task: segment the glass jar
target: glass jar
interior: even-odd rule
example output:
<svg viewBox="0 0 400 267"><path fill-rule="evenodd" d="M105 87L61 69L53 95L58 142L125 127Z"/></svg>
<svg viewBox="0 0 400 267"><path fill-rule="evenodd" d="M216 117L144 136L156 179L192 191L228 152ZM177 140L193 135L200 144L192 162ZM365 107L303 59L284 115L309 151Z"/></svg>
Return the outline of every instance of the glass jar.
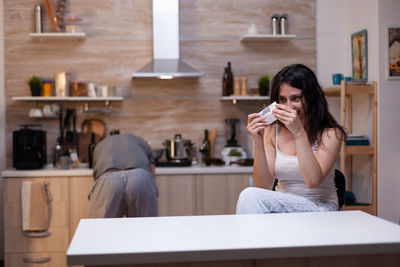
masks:
<svg viewBox="0 0 400 267"><path fill-rule="evenodd" d="M43 79L42 82L42 96L46 97L50 97L51 96L52 84L52 80L50 79Z"/></svg>

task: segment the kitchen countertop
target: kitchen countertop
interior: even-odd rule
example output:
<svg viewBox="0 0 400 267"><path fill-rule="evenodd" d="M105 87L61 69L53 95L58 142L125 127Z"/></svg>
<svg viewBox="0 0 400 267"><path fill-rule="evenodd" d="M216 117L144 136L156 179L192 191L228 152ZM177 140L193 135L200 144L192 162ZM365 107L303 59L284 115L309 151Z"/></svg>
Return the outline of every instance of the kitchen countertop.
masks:
<svg viewBox="0 0 400 267"><path fill-rule="evenodd" d="M192 166L188 167L156 167L156 174L161 175L173 175L196 174L252 174L252 167L232 166L212 166L208 167L204 166ZM79 168L64 170L60 169L48 168L50 169L30 170L21 170L9 169L1 172L2 177L38 177L61 176L92 176L93 169L83 168Z"/></svg>
<svg viewBox="0 0 400 267"><path fill-rule="evenodd" d="M400 253L400 226L391 222L379 218L360 211L342 211L338 212L293 213L261 215L231 215L130 218L102 219L82 219L74 235L67 252L67 261L69 265L140 264L144 263L209 261L228 260L261 259L297 257L309 257L347 255L357 255L391 253Z"/></svg>

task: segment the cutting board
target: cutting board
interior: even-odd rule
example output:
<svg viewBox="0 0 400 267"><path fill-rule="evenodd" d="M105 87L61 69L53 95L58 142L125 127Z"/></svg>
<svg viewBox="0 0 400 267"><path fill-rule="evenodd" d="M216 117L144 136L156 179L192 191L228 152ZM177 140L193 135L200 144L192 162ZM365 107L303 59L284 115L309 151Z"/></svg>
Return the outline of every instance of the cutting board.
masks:
<svg viewBox="0 0 400 267"><path fill-rule="evenodd" d="M105 128L105 123L102 121L98 119L90 119L82 122L81 127L81 132L79 136L79 147L78 151L79 155L79 158L81 162L88 162L88 147L91 142L91 136L93 132L95 135L95 142L96 144L102 140L105 136L106 129Z"/></svg>

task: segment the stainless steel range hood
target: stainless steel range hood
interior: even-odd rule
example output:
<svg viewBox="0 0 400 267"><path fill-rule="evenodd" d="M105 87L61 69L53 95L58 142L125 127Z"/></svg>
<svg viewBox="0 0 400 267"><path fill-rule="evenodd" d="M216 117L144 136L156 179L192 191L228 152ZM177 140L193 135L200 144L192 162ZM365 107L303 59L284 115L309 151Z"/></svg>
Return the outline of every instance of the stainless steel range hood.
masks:
<svg viewBox="0 0 400 267"><path fill-rule="evenodd" d="M179 57L179 0L153 0L153 60L138 71L132 74L132 78L148 78L171 79L177 77L199 77L203 76L203 73L199 72L184 62Z"/></svg>

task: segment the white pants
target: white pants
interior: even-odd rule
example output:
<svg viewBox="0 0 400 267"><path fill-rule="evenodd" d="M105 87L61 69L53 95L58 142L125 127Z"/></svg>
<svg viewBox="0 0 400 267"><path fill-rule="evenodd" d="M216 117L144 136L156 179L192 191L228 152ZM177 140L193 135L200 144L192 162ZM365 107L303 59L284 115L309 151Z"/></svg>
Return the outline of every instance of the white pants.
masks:
<svg viewBox="0 0 400 267"><path fill-rule="evenodd" d="M99 177L95 182L89 195L90 204L89 209L89 217L94 218L113 218L125 216L130 217L152 217L158 215L158 206L157 202L158 194L158 190L157 185L153 176L149 171L142 169L132 169L127 170L107 172Z"/></svg>
<svg viewBox="0 0 400 267"><path fill-rule="evenodd" d="M236 213L239 214L257 214L276 213L309 212L332 211L336 211L337 207L334 203L328 202L324 202L304 197L286 193L283 193L255 187L248 187L242 191L237 202Z"/></svg>

